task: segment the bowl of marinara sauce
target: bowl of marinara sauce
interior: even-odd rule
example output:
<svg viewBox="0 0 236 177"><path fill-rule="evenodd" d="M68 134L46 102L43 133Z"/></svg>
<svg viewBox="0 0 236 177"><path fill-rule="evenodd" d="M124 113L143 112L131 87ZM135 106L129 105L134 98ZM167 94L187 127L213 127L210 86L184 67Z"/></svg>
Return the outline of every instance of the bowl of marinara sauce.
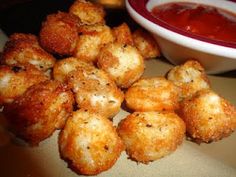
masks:
<svg viewBox="0 0 236 177"><path fill-rule="evenodd" d="M209 74L223 73L224 72L236 69L236 3L232 1L222 0L145 0L126 0L126 8L133 19L144 28L153 34L159 45L162 53L164 57L174 64L180 64L189 59L196 59L201 63Z"/></svg>

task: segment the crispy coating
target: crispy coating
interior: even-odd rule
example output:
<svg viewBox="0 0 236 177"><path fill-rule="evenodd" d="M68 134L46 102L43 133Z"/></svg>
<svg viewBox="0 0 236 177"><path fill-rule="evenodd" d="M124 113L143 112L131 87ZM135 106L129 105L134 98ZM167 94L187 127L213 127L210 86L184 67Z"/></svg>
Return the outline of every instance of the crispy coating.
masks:
<svg viewBox="0 0 236 177"><path fill-rule="evenodd" d="M110 27L109 27L105 25L98 24L94 25L84 25L80 26L78 30L79 32L79 38L78 38L75 51L74 56L78 58L87 62L92 62L96 63L98 54L99 54L101 47L102 47L106 44L113 41L114 40L113 37Z"/></svg>
<svg viewBox="0 0 236 177"><path fill-rule="evenodd" d="M121 0L99 0L99 3L103 5L107 8L124 8L125 6L125 1Z"/></svg>
<svg viewBox="0 0 236 177"><path fill-rule="evenodd" d="M115 43L110 43L102 48L98 57L98 67L102 69L108 73L115 81L118 87L124 88L128 88L129 87L142 76L145 67L143 58L136 48L130 45L113 42Z"/></svg>
<svg viewBox="0 0 236 177"><path fill-rule="evenodd" d="M152 161L159 159L171 153L177 149L177 148L182 142L185 135L185 125L182 119L178 117L178 115L172 112L134 112L128 116L120 122L117 129L118 133L122 139L126 147L126 151L130 158L138 162L145 163L145 164Z"/></svg>
<svg viewBox="0 0 236 177"><path fill-rule="evenodd" d="M70 58L65 58L57 61L54 66L53 71L53 75L54 79L58 80L62 82L66 82L68 74L72 71L76 70L77 67L87 67L91 65L87 63L78 59L79 58L72 57L68 57Z"/></svg>
<svg viewBox="0 0 236 177"><path fill-rule="evenodd" d="M184 64L176 66L170 70L167 74L167 79L171 81L175 84L181 88L182 92L181 96L180 100L189 96L191 97L193 94L202 89L206 89L210 88L210 84L207 76L204 69L199 62L198 62L194 60L189 60L184 63Z"/></svg>
<svg viewBox="0 0 236 177"><path fill-rule="evenodd" d="M104 7L99 4L93 3L89 1L83 0L76 0L72 5L69 10L69 14L70 13L75 15L81 20L82 24L86 24L90 25L95 24L105 24L105 18L104 20L105 14L105 12L103 8Z"/></svg>
<svg viewBox="0 0 236 177"><path fill-rule="evenodd" d="M114 81L110 79L107 73L102 70L96 68L92 66L88 66L86 67L77 67L76 71L71 72L68 77L68 84L73 90L79 108L83 108L93 110L106 117L111 118L116 115L119 111L122 103L124 99L124 95L122 91L118 89Z"/></svg>
<svg viewBox="0 0 236 177"><path fill-rule="evenodd" d="M134 44L140 52L144 58L144 59L148 59L158 57L161 55L159 47L157 43L153 37L152 38L151 34L146 31L142 29L137 29L137 30L133 32L132 36L133 38Z"/></svg>
<svg viewBox="0 0 236 177"><path fill-rule="evenodd" d="M74 101L73 94L66 85L61 83L58 81L54 81L48 80L32 86L20 97L19 97L12 103L8 105L4 108L4 113L6 117L9 121L13 132L19 137L23 139L27 142L32 145L38 145L38 143L47 138L57 129L59 129L63 127L67 118L73 110L73 103Z"/></svg>
<svg viewBox="0 0 236 177"><path fill-rule="evenodd" d="M118 26L113 28L112 31L114 37L116 42L121 42L119 43L133 45L133 40L131 31L129 27L126 23L122 23L122 24Z"/></svg>
<svg viewBox="0 0 236 177"><path fill-rule="evenodd" d="M135 111L151 111L174 110L178 109L179 105L179 97L180 91L177 86L176 86L170 81L169 81L163 77L154 77L152 78L145 78L141 79L136 82L130 87L128 89L125 94L125 99L127 107Z"/></svg>
<svg viewBox="0 0 236 177"><path fill-rule="evenodd" d="M107 118L93 112L82 109L81 110L74 112L72 116L68 120L64 128L61 132L59 136L59 146L61 157L69 162L69 164L77 173L87 175L95 175L107 170L111 168L115 163L124 149L123 143L117 133L115 127L113 127L112 122L107 119Z"/></svg>
<svg viewBox="0 0 236 177"><path fill-rule="evenodd" d="M228 136L235 130L236 126L236 108L226 100L214 92L208 89L206 89L197 92L193 97L183 100L180 105L180 115L186 123L186 127L188 135L195 141L198 143L204 142L209 143L213 141L217 141L223 138Z"/></svg>
<svg viewBox="0 0 236 177"><path fill-rule="evenodd" d="M5 65L1 65L0 68L0 105L7 104L12 102L18 97L24 93L29 87L33 85L46 80L50 78L45 76L43 72L39 70L32 65L28 64L18 64L16 65L10 65L12 66Z"/></svg>
<svg viewBox="0 0 236 177"><path fill-rule="evenodd" d="M4 64L8 65L21 64L29 63L35 66L39 69L45 72L46 72L54 66L56 60L55 59L51 54L47 53L44 49L40 47L38 40L36 36L31 34L17 33L13 33L9 38L4 48L4 50L1 59L1 63Z"/></svg>
<svg viewBox="0 0 236 177"><path fill-rule="evenodd" d="M76 46L76 42L78 37L78 33L77 29L79 24L79 19L75 16L71 14L63 12L59 12L57 13L48 15L46 19L42 24L42 25L39 36L40 36L40 43L44 49L45 48L48 51L55 54L62 55L72 55L74 51Z"/></svg>

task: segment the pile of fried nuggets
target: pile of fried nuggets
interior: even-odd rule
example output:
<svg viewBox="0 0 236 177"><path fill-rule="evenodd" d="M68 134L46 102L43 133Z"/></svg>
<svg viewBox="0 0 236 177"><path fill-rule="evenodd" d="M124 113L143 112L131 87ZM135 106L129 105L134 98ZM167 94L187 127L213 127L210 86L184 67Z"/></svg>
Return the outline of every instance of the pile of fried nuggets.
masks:
<svg viewBox="0 0 236 177"><path fill-rule="evenodd" d="M182 142L185 134L194 141L198 143L216 141L230 135L236 128L236 110L234 106L211 90L209 81L203 67L196 61L190 60L181 65L174 67L163 76L148 78L141 78L145 68L143 60L160 56L159 49L153 38L144 30L138 29L132 33L127 24L124 23L117 27L111 28L104 23L105 12L102 6L88 1L78 0L73 3L68 12L59 12L48 16L42 24L39 37L29 34L18 33L11 35L5 47L1 57L0 74L0 103L4 108L3 113L9 122L10 128L16 135L32 145L37 145L45 139L51 136L56 129L61 129L58 142L61 157L68 162L69 166L79 174L96 175L112 167L124 149L127 153L129 158L137 162L146 163L159 159L173 152ZM112 119L119 111L123 101L130 111L130 115L120 121L117 128L113 126ZM65 58L56 60L54 56L60 56Z"/></svg>

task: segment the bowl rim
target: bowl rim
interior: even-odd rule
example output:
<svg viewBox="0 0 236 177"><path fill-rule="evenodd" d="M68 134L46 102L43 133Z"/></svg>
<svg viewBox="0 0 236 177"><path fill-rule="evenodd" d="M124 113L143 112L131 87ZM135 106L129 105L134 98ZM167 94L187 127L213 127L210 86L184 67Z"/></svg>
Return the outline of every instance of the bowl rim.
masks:
<svg viewBox="0 0 236 177"><path fill-rule="evenodd" d="M236 43L234 42L230 42L218 40L213 39L202 36L188 32L186 31L170 25L167 23L152 16L150 12L147 8L147 3L148 5L149 0L126 0L126 4L129 8L130 7L138 14L149 21L150 22L165 29L178 34L200 41L211 44L215 45L229 48L234 49L236 49ZM230 0L226 2L229 3L230 1L234 2L236 1ZM230 10L223 8L222 8L221 9L228 11ZM186 1L178 1L181 2L186 2ZM209 6L214 6L214 5L209 4L211 5ZM220 8L219 7L215 6L216 8ZM188 2L192 3L191 2L191 1L187 1ZM201 2L199 2L202 4L205 4ZM169 3L171 2L167 2L165 3ZM235 15L236 13L236 12L234 13Z"/></svg>

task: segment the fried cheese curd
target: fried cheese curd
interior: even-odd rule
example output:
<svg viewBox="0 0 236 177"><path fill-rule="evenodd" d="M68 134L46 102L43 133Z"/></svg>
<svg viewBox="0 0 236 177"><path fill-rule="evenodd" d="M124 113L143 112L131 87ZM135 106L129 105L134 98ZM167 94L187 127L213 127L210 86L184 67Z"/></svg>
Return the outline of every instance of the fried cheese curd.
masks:
<svg viewBox="0 0 236 177"><path fill-rule="evenodd" d="M124 88L128 88L129 87L142 76L145 67L143 58L139 52L136 48L130 45L114 42L115 43L110 43L103 47L100 52L98 58L98 67L108 73L111 77L116 83L118 87Z"/></svg>
<svg viewBox="0 0 236 177"><path fill-rule="evenodd" d="M105 11L102 5L92 2L84 0L76 0L72 5L69 10L69 13L76 15L81 21L82 24L92 25L93 24L105 24Z"/></svg>
<svg viewBox="0 0 236 177"><path fill-rule="evenodd" d="M236 126L236 109L233 105L213 91L208 89L206 89L197 92L193 97L183 100L180 105L180 114L181 118L185 121L187 133L190 138L194 141L198 143L204 142L205 143L209 143L213 141L217 141L223 138L228 136L235 130Z"/></svg>
<svg viewBox="0 0 236 177"><path fill-rule="evenodd" d="M129 27L126 23L122 23L122 24L118 26L113 28L112 31L114 37L116 42L126 44L133 45L133 40L131 31Z"/></svg>
<svg viewBox="0 0 236 177"><path fill-rule="evenodd" d="M75 171L80 174L87 175L95 175L107 170L111 168L115 163L124 149L124 146L122 141L118 135L115 128L109 120L105 117L85 109L82 109L72 113L74 114L68 119L64 128L61 132L59 136L59 147L60 153L62 158L68 161L70 167Z"/></svg>
<svg viewBox="0 0 236 177"><path fill-rule="evenodd" d="M185 135L185 125L182 119L178 117L178 115L173 112L156 112L153 111L149 112L135 112L129 115L119 123L117 130L119 135L123 141L126 147L126 151L128 155L132 160L146 164L152 161L154 161L170 154L175 151L182 142Z"/></svg>
<svg viewBox="0 0 236 177"><path fill-rule="evenodd" d="M12 66L6 65L0 65L0 105L8 104L9 103L13 102L15 99L21 95L31 86L38 83L50 79L44 75L44 73L32 65L28 64L18 64L16 65L10 65Z"/></svg>
<svg viewBox="0 0 236 177"><path fill-rule="evenodd" d="M71 71L75 71L77 67L86 67L84 68L91 66L91 65L74 57L68 57L70 58L65 58L57 61L54 66L53 71L53 76L55 80L58 80L62 82L66 82L67 81L67 77Z"/></svg>
<svg viewBox="0 0 236 177"><path fill-rule="evenodd" d="M88 66L86 67L77 67L75 71L70 72L68 76L68 84L72 89L75 94L75 99L77 104L79 108L83 108L88 109L95 111L104 116L110 118L114 117L119 111L122 103L124 99L124 95L122 91L118 88L113 80L102 70L98 69L93 66Z"/></svg>
<svg viewBox="0 0 236 177"><path fill-rule="evenodd" d="M73 110L73 105L74 101L73 94L68 87L64 84L57 81L48 80L32 86L21 96L19 97L13 102L5 107L4 108L3 112L10 124L12 130L17 136L21 138L27 142L31 145L37 145L43 140L47 138L52 135L55 130L63 127L67 118Z"/></svg>
<svg viewBox="0 0 236 177"><path fill-rule="evenodd" d="M180 91L177 86L176 86L170 81L163 77L154 77L152 78L143 78L134 83L131 87L129 87L125 94L125 99L127 107L135 111L154 111L171 110L173 111L179 108L179 97Z"/></svg>
<svg viewBox="0 0 236 177"><path fill-rule="evenodd" d="M71 14L63 12L59 12L57 13L48 15L42 25L39 36L41 46L49 52L60 55L71 55L73 54L75 49L78 36L78 32L77 30L78 26L80 23L79 19L75 16Z"/></svg>
<svg viewBox="0 0 236 177"><path fill-rule="evenodd" d="M109 26L101 24L97 24L93 25L81 25L78 29L79 36L77 42L74 54L74 57L78 58L81 60L91 63L96 63L97 61L97 57L99 53L101 48L106 44L112 42L114 39L112 33L112 32Z"/></svg>
<svg viewBox="0 0 236 177"><path fill-rule="evenodd" d="M198 61L193 60L189 60L187 61L181 65L176 66L170 70L167 74L167 79L171 81L175 84L181 88L181 95L180 99L183 99L189 96L191 96L198 91L203 89L207 89L210 88L210 83L204 69Z"/></svg>
<svg viewBox="0 0 236 177"><path fill-rule="evenodd" d="M4 50L1 59L1 63L4 64L9 65L20 64L24 64L29 63L35 66L40 70L46 72L54 66L56 60L52 55L48 53L39 45L38 38L34 35L30 34L18 33L13 33L9 38L4 48Z"/></svg>
<svg viewBox="0 0 236 177"><path fill-rule="evenodd" d="M144 58L144 59L148 59L158 57L161 55L159 47L157 43L153 37L152 38L151 34L146 31L142 29L138 29L134 31L132 35L134 44L140 52Z"/></svg>

